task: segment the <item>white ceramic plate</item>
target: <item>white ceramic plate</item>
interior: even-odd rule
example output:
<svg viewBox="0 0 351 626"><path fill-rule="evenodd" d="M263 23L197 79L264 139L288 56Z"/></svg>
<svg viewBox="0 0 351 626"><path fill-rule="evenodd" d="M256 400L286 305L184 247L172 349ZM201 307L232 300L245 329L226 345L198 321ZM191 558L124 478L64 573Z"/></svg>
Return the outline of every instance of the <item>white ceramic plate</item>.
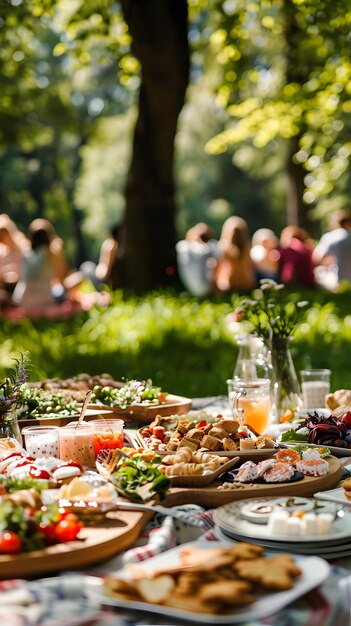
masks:
<svg viewBox="0 0 351 626"><path fill-rule="evenodd" d="M339 458L351 456L351 448L342 448L334 446L326 446L318 444L311 444L307 442L303 442L299 441L300 442L282 442L282 446L283 445L289 448L293 448L297 445L307 445L312 448L328 447L332 455Z"/></svg>
<svg viewBox="0 0 351 626"><path fill-rule="evenodd" d="M345 539L351 540L351 511L345 511L344 516L336 519L333 526L333 532L327 535L305 536L288 536L284 535L272 537L269 533L267 525L259 525L243 518L241 512L243 501L229 503L214 510L214 520L222 532L235 539L243 540L247 539L251 539L255 540L263 545L280 543L278 545L301 544L309 544L313 543L314 546L329 545L340 543ZM335 506L331 505L331 510L335 511Z"/></svg>
<svg viewBox="0 0 351 626"><path fill-rule="evenodd" d="M88 596L104 605L113 606L130 610L144 611L177 619L204 624L232 624L256 620L275 613L320 584L327 578L330 568L327 562L318 557L307 557L299 555L294 558L302 571L301 577L297 578L292 589L278 592L264 592L252 605L237 609L234 613L226 615L201 614L143 602L133 602L125 600L119 600L107 594L103 585L103 581L88 577L86 583L86 592ZM177 565L179 561L179 552L185 545L208 549L214 546L209 542L196 541L191 543L180 545L173 549L149 559L137 566L146 571ZM220 545L228 545L224 543Z"/></svg>
<svg viewBox="0 0 351 626"><path fill-rule="evenodd" d="M273 543L268 545L268 541L265 546L271 553L281 553L283 550L289 553L307 556L315 556L316 548L314 545L312 547L301 544L284 544ZM351 542L347 542L336 546L332 546L318 547L318 552L321 557L325 559L330 560L351 556ZM214 531L218 540L227 544L228 545L232 545L237 542L225 535L217 526Z"/></svg>
<svg viewBox="0 0 351 626"><path fill-rule="evenodd" d="M351 507L351 500L347 499L344 492L344 488L337 488L323 492L319 492L315 494L314 493L314 497L321 500L325 500L334 502L342 504L347 506L347 505Z"/></svg>

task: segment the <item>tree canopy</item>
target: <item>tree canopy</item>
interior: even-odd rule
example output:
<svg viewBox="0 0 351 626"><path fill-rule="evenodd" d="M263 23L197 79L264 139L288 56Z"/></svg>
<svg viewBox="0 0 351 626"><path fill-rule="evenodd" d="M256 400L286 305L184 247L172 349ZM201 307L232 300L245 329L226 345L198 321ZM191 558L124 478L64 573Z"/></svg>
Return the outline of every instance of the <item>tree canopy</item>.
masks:
<svg viewBox="0 0 351 626"><path fill-rule="evenodd" d="M23 229L38 215L53 220L75 262L96 253L104 233L112 223L126 219L130 260L128 284L146 288L171 281L174 262L173 244L191 224L201 219L209 222L219 232L222 221L233 212L246 217L252 230L267 223L277 230L287 222L308 226L318 236L320 220L330 211L347 205L350 191L351 9L348 0L193 0L183 1L132 0L120 2L109 0L3 0L0 18L0 211L9 213ZM189 82L182 110L189 64Z"/></svg>

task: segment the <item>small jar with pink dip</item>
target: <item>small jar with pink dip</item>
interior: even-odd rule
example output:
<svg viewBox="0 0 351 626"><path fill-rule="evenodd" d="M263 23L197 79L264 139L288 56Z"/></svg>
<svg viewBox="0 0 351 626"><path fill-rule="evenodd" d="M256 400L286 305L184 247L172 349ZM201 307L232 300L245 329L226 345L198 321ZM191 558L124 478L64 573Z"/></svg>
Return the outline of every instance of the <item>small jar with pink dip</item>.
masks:
<svg viewBox="0 0 351 626"><path fill-rule="evenodd" d="M59 458L65 461L72 460L77 462L83 466L90 467L95 467L95 458L93 444L93 430L91 425L86 422L81 422L77 428L78 422L72 422L67 425L59 428Z"/></svg>

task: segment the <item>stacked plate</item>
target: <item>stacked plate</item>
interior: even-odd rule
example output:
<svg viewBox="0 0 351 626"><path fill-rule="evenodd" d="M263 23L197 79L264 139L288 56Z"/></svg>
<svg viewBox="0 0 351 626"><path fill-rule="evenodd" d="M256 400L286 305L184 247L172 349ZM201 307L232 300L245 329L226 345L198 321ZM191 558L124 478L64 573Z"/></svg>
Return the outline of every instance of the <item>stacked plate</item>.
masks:
<svg viewBox="0 0 351 626"><path fill-rule="evenodd" d="M218 508L214 512L214 519L218 536L231 540L255 542L266 547L271 551L286 552L307 555L318 555L325 559L335 559L351 555L351 508L344 507L338 503L319 500L313 498L292 497L288 498L267 498L244 500L227 504ZM291 514L295 510L303 513L316 511L316 505L318 506L317 511L331 513L335 516L331 532L324 535L285 535L272 534L271 530L267 523L270 515L275 510L288 510Z"/></svg>

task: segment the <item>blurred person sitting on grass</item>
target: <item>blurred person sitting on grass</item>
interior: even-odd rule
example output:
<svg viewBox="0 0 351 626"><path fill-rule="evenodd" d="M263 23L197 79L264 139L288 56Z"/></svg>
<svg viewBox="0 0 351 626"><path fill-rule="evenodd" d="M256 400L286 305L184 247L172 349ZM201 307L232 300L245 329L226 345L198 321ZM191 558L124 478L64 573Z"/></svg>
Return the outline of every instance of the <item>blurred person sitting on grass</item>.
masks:
<svg viewBox="0 0 351 626"><path fill-rule="evenodd" d="M314 265L312 257L313 252L310 235L303 229L292 225L284 228L281 233L280 240L280 249L279 272L281 282L290 287L303 287L310 288L316 286L314 274Z"/></svg>
<svg viewBox="0 0 351 626"><path fill-rule="evenodd" d="M219 241L219 247L221 255L215 273L215 281L216 287L219 292L237 291L248 291L255 287L256 283L256 277L254 265L250 256L251 244L249 233L248 226L245 220L237 216L231 216L224 222Z"/></svg>
<svg viewBox="0 0 351 626"><path fill-rule="evenodd" d="M7 214L2 214L0 217L0 278L1 302L5 304L10 302L10 297L19 279L21 265L24 253L29 247L29 243L25 236Z"/></svg>
<svg viewBox="0 0 351 626"><path fill-rule="evenodd" d="M123 225L115 225L111 227L108 235L101 245L98 263L97 264L91 261L86 261L81 264L80 270L86 279L90 280L96 290L101 291L105 285L114 290L124 287L124 247L123 243L124 235L124 229Z"/></svg>
<svg viewBox="0 0 351 626"><path fill-rule="evenodd" d="M214 277L217 260L220 255L218 246L213 229L203 221L195 225L186 232L185 238L176 243L177 265L180 278L186 289L193 295L199 297L203 297L214 292Z"/></svg>
<svg viewBox="0 0 351 626"><path fill-rule="evenodd" d="M316 246L313 253L313 259L316 266L316 277L319 284L330 290L335 291L339 288L341 281L351 282L351 213L344 210L334 212L331 216L329 227L329 231L322 235L319 242Z"/></svg>
<svg viewBox="0 0 351 626"><path fill-rule="evenodd" d="M18 308L18 314L23 316L34 317L46 316L53 317L63 314L72 314L82 309L86 310L96 303L96 295L81 293L81 286L84 278L82 274L70 270L63 251L62 241L57 235L53 226L48 220L39 218L31 223L28 230L28 237L30 244L30 248L25 254L22 261L19 280L13 292L12 301Z"/></svg>
<svg viewBox="0 0 351 626"><path fill-rule="evenodd" d="M252 246L250 252L250 256L254 264L258 285L260 280L265 279L271 279L277 282L279 281L279 261L280 257L279 246L279 239L271 229L265 228L260 228L252 235Z"/></svg>

